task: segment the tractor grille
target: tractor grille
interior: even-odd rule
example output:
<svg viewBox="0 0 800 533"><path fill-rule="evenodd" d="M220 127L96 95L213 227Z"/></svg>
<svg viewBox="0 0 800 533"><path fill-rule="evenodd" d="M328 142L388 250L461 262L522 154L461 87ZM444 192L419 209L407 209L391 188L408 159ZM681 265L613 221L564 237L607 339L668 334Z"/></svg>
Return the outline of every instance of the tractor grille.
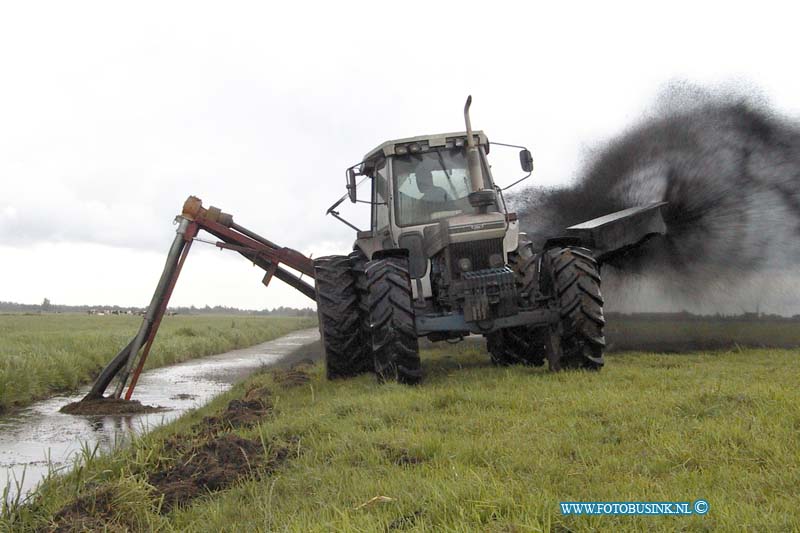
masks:
<svg viewBox="0 0 800 533"><path fill-rule="evenodd" d="M454 278L459 277L460 271L458 264L459 259L464 258L469 258L472 264L471 271L483 270L491 268L489 260L490 256L494 254L498 254L503 255L503 243L502 239L487 239L461 243L452 243L450 247L452 266Z"/></svg>

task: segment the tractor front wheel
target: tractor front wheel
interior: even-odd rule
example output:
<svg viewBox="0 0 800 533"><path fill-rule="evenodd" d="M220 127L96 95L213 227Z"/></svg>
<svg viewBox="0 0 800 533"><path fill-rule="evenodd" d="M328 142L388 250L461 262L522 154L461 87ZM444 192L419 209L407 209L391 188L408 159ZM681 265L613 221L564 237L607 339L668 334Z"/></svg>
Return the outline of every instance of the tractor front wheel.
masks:
<svg viewBox="0 0 800 533"><path fill-rule="evenodd" d="M355 249L349 256L352 274L355 281L355 289L357 297L359 317L359 329L361 338L363 355L361 359L362 363L357 373L364 373L373 372L374 366L372 359L371 344L371 333L369 323L369 309L368 298L369 294L366 275L366 266L368 261L364 253L359 249Z"/></svg>
<svg viewBox="0 0 800 533"><path fill-rule="evenodd" d="M605 345L604 333L603 299L600 289L600 277L598 265L588 249L576 247L553 248L544 252L545 271L549 276L550 289L560 315L559 326L550 332L547 354L550 369L554 371L572 368L599 370L604 364L603 352Z"/></svg>
<svg viewBox="0 0 800 533"><path fill-rule="evenodd" d="M389 256L369 261L366 265L367 300L368 305L370 334L375 373L380 381L395 381L407 384L417 384L421 379L422 375L411 288L407 257Z"/></svg>
<svg viewBox="0 0 800 533"><path fill-rule="evenodd" d="M345 256L326 256L314 260L318 320L322 343L324 348L326 373L328 379L350 377L363 372L365 364L369 359L368 347L363 337L359 312L358 297L349 257Z"/></svg>

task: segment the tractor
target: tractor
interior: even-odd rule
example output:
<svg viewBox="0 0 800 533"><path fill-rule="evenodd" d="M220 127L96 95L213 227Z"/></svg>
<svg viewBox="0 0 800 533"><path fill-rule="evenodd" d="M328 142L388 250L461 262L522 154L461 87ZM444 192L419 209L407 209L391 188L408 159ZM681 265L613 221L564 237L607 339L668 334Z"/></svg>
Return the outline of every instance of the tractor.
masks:
<svg viewBox="0 0 800 533"><path fill-rule="evenodd" d="M495 184L487 157L492 144L483 132L471 130L469 96L464 109L466 131L406 138L385 142L368 153L361 162L347 169L347 193L327 211L353 228L335 209L348 198L358 203L356 177L371 180L371 227L357 233L352 254L321 257L314 261L316 302L328 378L342 378L373 370L380 380L414 384L422 378L418 338L425 337L432 341L456 341L472 334L485 336L492 362L498 365L518 364L540 366L547 360L550 370L575 369L599 370L604 364L603 303L598 257L629 248L665 229L658 204L630 209L566 229L565 234L548 239L542 249L537 250L520 230L518 216L508 210L502 189ZM511 185L529 177L534 167L530 151L522 146L495 143L519 149L520 168L528 174Z"/></svg>
<svg viewBox="0 0 800 533"><path fill-rule="evenodd" d="M546 360L551 370L575 369L598 370L604 365L603 300L600 288L600 264L666 230L659 203L627 209L564 229L563 235L552 236L537 250L520 229L518 216L508 209L503 192L496 184L487 158L492 145L519 149L519 163L525 175L510 186L530 177L534 166L530 151L522 146L491 142L483 132L471 130L469 96L464 107L465 131L400 139L382 143L346 171L346 193L326 211L357 231L352 253L312 259L295 250L281 246L234 222L233 216L215 207L204 208L200 199L190 195L176 221L179 225L160 279L137 334L104 368L84 400L98 400L116 377L114 397L130 399L188 253L200 229L218 238L215 246L238 253L265 271L264 286L276 277L316 301L327 377L335 380L373 371L379 380L415 384L422 379L418 338L455 342L471 335L484 335L493 364L542 366ZM365 232L343 218L337 208L347 200L370 204L371 226ZM369 200L358 199L358 186L368 180L371 184ZM314 279L313 286L302 277Z"/></svg>

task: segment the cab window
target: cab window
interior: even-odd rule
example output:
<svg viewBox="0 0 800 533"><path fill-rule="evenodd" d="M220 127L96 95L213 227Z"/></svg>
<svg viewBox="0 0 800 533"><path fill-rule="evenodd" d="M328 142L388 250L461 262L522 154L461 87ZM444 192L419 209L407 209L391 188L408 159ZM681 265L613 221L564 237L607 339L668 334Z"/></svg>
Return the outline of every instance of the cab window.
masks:
<svg viewBox="0 0 800 533"><path fill-rule="evenodd" d="M468 199L471 189L470 179L468 175L466 157L463 149L443 150L393 157L393 172L395 188L395 200L397 224L401 226L407 226L431 223L441 219L464 213L475 212Z"/></svg>

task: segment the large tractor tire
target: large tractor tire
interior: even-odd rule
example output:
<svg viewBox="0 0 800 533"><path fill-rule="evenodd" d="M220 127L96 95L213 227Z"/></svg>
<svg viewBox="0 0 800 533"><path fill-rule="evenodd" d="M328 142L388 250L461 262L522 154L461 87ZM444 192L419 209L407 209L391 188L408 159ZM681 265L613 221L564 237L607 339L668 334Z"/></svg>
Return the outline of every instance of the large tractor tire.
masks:
<svg viewBox="0 0 800 533"><path fill-rule="evenodd" d="M530 327L520 326L496 331L487 336L487 347L493 364L500 366L518 365L543 366L546 356L545 341L543 332Z"/></svg>
<svg viewBox="0 0 800 533"><path fill-rule="evenodd" d="M538 290L538 268L539 264L538 257L534 252L532 243L521 233L518 245L517 250L508 254L508 266L514 271L519 298L518 303L521 307L525 307L532 306Z"/></svg>
<svg viewBox="0 0 800 533"><path fill-rule="evenodd" d="M576 247L547 249L543 258L546 270L549 275L552 294L556 301L560 316L559 330L553 332L547 355L550 369L554 371L578 368L598 370L604 365L603 351L605 346L604 332L603 300L600 288L600 277L598 265L588 249Z"/></svg>
<svg viewBox="0 0 800 533"><path fill-rule="evenodd" d="M369 260L359 248L349 254L349 258L351 267L351 271L354 278L359 317L359 329L364 348L363 363L359 373L373 372L374 368L371 346L371 334L369 318L369 303L368 301L369 291L366 274L366 266Z"/></svg>
<svg viewBox="0 0 800 533"><path fill-rule="evenodd" d="M314 260L315 280L319 326L325 357L326 374L328 379L349 377L362 373L369 360L369 348L362 335L355 282L348 256L326 256Z"/></svg>
<svg viewBox="0 0 800 533"><path fill-rule="evenodd" d="M366 265L366 278L368 295L369 321L374 370L380 382L393 381L408 384L417 384L422 376L408 264L407 257L389 256L370 261Z"/></svg>
<svg viewBox="0 0 800 533"><path fill-rule="evenodd" d="M546 332L536 328L524 326L520 326L497 331L487 335L487 347L493 363L500 366L505 366L517 364L536 366L543 366L546 355L545 340ZM531 243L526 240L521 240L516 252L510 253L508 259L509 266L515 273L517 289L519 296L518 304L522 307L529 307L533 305L537 288L537 258L533 252Z"/></svg>

